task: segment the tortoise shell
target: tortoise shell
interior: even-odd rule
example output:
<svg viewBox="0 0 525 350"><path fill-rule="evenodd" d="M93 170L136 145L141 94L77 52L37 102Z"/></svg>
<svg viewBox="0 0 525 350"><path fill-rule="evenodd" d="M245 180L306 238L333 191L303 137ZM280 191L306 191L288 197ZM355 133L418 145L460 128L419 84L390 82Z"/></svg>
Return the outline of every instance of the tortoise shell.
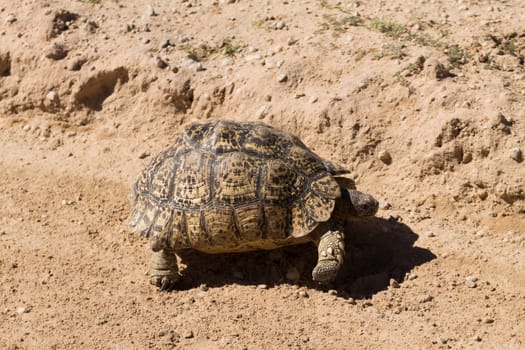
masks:
<svg viewBox="0 0 525 350"><path fill-rule="evenodd" d="M156 156L140 174L134 186L135 201L129 223L137 232L174 249L192 248L209 252L244 251L258 249L269 249L303 240L321 223L330 219L336 200L341 195L340 188L333 176L347 171L319 157L311 151L296 137L259 122L210 121L212 122L190 124L182 129L173 146Z"/></svg>

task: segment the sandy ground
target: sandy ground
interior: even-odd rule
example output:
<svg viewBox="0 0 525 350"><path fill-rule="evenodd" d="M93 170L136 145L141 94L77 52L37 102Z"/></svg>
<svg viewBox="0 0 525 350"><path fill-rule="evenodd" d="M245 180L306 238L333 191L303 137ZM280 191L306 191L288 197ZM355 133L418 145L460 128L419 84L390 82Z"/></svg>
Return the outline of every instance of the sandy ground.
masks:
<svg viewBox="0 0 525 350"><path fill-rule="evenodd" d="M0 349L287 349L525 349L525 105L525 14L522 1L371 1L175 1L0 1L0 330ZM149 244L131 233L125 222L129 213L131 184L150 158L168 146L183 123L211 118L263 121L297 135L318 154L347 167L360 190L373 194L382 204L376 220L347 226L348 260L335 283L321 288L310 281L316 253L314 246L298 246L274 251L212 256L188 252L180 255L185 266L179 289L165 294L148 283Z"/></svg>

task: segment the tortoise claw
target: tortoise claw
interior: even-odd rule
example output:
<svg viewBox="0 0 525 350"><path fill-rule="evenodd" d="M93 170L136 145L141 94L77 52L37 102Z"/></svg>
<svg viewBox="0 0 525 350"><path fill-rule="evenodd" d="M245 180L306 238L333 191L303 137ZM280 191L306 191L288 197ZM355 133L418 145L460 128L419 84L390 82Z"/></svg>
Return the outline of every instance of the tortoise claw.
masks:
<svg viewBox="0 0 525 350"><path fill-rule="evenodd" d="M162 291L168 291L173 290L179 278L178 276L152 276L150 280L151 284L156 286Z"/></svg>

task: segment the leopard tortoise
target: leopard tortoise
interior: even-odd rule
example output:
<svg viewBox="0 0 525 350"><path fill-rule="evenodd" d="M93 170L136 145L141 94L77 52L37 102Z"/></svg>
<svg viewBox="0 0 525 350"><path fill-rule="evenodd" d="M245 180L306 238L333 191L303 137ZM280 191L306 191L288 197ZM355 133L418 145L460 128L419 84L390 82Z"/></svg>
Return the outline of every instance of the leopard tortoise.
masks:
<svg viewBox="0 0 525 350"><path fill-rule="evenodd" d="M163 289L171 289L180 277L175 251L189 248L208 253L240 252L263 249L272 249L289 245L313 242L318 246L318 262L312 272L313 280L323 283L333 280L342 264L345 252L343 226L346 218L372 216L377 212L378 203L372 196L356 191L351 180L338 176L349 171L321 158L311 151L296 137L260 122L236 122L219 120L186 125L177 136L173 146L156 156L140 174L134 186L134 203L129 222L135 231L149 238L153 250L150 269L152 283Z"/></svg>

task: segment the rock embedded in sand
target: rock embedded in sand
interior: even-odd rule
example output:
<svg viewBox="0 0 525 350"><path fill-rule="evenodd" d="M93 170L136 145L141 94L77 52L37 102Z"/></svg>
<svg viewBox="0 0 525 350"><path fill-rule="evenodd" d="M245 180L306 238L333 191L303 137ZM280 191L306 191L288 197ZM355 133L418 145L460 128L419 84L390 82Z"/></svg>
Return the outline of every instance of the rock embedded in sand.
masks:
<svg viewBox="0 0 525 350"><path fill-rule="evenodd" d="M510 150L510 158L519 163L523 161L523 154L521 149L519 148L514 148Z"/></svg>
<svg viewBox="0 0 525 350"><path fill-rule="evenodd" d="M149 5L147 5L145 13L148 16L157 16L157 14L155 10L151 4Z"/></svg>
<svg viewBox="0 0 525 350"><path fill-rule="evenodd" d="M68 52L66 48L61 44L55 43L48 47L45 51L45 56L48 58L55 60L60 60L66 57Z"/></svg>
<svg viewBox="0 0 525 350"><path fill-rule="evenodd" d="M382 150L378 152L378 157L383 163L388 165L392 163L392 158L389 152L384 150Z"/></svg>
<svg viewBox="0 0 525 350"><path fill-rule="evenodd" d="M466 282L465 283L468 288L476 288L477 286L477 284L478 278L474 276L468 276L465 278Z"/></svg>
<svg viewBox="0 0 525 350"><path fill-rule="evenodd" d="M494 323L494 319L491 317L490 317L486 316L488 317L484 317L482 321L482 322L486 324L490 324Z"/></svg>
<svg viewBox="0 0 525 350"><path fill-rule="evenodd" d="M164 69L168 67L168 63L166 61L159 57L157 57L156 60L156 66L161 69Z"/></svg>
<svg viewBox="0 0 525 350"><path fill-rule="evenodd" d="M286 82L288 78L286 74L279 74L277 77L277 81L281 83Z"/></svg>
<svg viewBox="0 0 525 350"><path fill-rule="evenodd" d="M440 80L451 76L450 70L437 60L438 59L432 58L430 58L425 61L424 66L424 72L426 76L432 79L435 79Z"/></svg>
<svg viewBox="0 0 525 350"><path fill-rule="evenodd" d="M11 24L15 22L16 20L17 22L17 17L13 14L12 13L7 15L5 20L7 24L8 23Z"/></svg>
<svg viewBox="0 0 525 350"><path fill-rule="evenodd" d="M286 25L283 21L277 21L274 26L274 29L279 30L284 29Z"/></svg>

